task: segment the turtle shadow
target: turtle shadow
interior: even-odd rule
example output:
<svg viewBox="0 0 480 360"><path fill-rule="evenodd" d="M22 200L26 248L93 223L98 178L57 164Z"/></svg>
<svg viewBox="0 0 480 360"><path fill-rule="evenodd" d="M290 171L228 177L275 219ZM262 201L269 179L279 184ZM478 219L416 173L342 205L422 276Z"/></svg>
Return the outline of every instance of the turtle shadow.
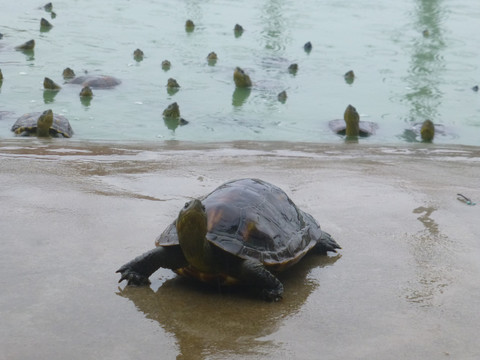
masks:
<svg viewBox="0 0 480 360"><path fill-rule="evenodd" d="M308 254L300 263L278 276L285 286L284 298L276 303L262 301L246 288L241 286L217 287L178 276L165 282L155 291L150 287L137 287L127 286L115 293L133 302L138 311L142 312L147 319L154 320L165 330L175 336L179 349L179 358L204 358L207 353L216 354L222 353L243 354L264 354L265 348L274 347L272 343L260 339L277 331L282 324L283 320L299 311L308 298L320 284L320 280L311 275L312 269L323 268L332 265L341 258L340 254L333 256L321 256Z"/></svg>

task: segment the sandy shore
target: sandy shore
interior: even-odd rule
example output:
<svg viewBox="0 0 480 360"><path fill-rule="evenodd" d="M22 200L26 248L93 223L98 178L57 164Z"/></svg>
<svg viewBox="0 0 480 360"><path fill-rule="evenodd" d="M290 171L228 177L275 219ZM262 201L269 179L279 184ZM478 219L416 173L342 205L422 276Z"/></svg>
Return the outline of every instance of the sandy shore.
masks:
<svg viewBox="0 0 480 360"><path fill-rule="evenodd" d="M480 321L480 217L480 149L472 147L448 147L413 145L403 147L266 143L193 144L172 142L157 144L95 144L79 142L17 139L0 141L0 217L1 239L0 346L4 359L226 359L443 359L479 359L478 332ZM206 194L228 179L254 176L281 186L300 207L315 216L325 230L333 235L343 249L334 257L311 256L281 277L286 289L282 302L269 304L236 291L220 291L177 278L170 270L160 270L152 276L151 288L118 288L116 268L153 246L154 238L171 222L186 199ZM479 205L469 206L457 199L457 192L473 198Z"/></svg>

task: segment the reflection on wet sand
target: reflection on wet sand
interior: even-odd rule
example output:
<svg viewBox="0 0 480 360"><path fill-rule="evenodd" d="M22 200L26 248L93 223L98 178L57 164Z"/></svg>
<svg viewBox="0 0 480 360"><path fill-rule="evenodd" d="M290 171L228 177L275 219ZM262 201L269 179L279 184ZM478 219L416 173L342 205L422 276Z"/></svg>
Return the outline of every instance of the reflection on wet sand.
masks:
<svg viewBox="0 0 480 360"><path fill-rule="evenodd" d="M414 235L412 241L412 250L416 268L416 283L412 281L410 282L406 297L409 302L417 303L421 306L433 306L437 295L443 293L444 289L451 283L452 279L451 271L453 270L450 265L451 261L448 249L450 242L449 238L439 230L439 226L431 216L437 209L431 206L421 206L413 210L413 214L420 214L418 220L423 224L424 228Z"/></svg>
<svg viewBox="0 0 480 360"><path fill-rule="evenodd" d="M192 280L179 277L165 281L155 293L151 287L137 287L127 286L117 292L118 295L129 299L149 319L157 321L161 327L175 336L179 349L178 359L201 359L220 354L227 358L232 354L261 355L271 351L276 345L261 338L271 334L279 328L283 320L299 311L311 293L320 285L318 280L307 279L308 273L315 268L330 266L340 259L341 255L329 257L309 254L299 264L279 276L286 289L284 299L277 303L270 303L259 300L241 287L217 288Z"/></svg>

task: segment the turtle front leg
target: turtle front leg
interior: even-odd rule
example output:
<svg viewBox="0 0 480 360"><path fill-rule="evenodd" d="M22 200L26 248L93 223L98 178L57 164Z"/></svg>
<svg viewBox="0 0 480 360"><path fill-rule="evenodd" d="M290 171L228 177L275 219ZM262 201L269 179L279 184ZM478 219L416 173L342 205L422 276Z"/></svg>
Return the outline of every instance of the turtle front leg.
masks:
<svg viewBox="0 0 480 360"><path fill-rule="evenodd" d="M242 282L253 287L259 291L264 300L269 301L278 301L282 299L283 289L283 285L271 272L267 270L263 264L255 260L244 260L240 266L238 277Z"/></svg>
<svg viewBox="0 0 480 360"><path fill-rule="evenodd" d="M150 285L149 276L161 267L174 270L186 266L188 264L181 250L180 246L170 246L168 247L157 247L137 257L119 268L116 272L121 274L120 282L127 280L129 285Z"/></svg>

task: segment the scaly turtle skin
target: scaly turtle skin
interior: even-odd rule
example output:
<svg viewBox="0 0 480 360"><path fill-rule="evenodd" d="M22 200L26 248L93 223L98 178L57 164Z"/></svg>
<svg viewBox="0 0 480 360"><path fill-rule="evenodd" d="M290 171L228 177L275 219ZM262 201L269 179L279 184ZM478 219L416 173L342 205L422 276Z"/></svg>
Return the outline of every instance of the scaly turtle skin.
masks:
<svg viewBox="0 0 480 360"><path fill-rule="evenodd" d="M239 282L258 290L265 300L276 301L282 297L283 285L272 272L281 271L295 264L312 249L324 254L328 251L335 251L340 247L330 235L323 231L311 215L299 209L280 188L258 179L241 179L225 183L206 196L186 203L176 219L156 240L157 247L134 259L121 267L117 272L121 273L120 281L127 280L129 284L142 285L149 284L148 277L160 267L172 269L178 274L221 285L226 285Z"/></svg>
<svg viewBox="0 0 480 360"><path fill-rule="evenodd" d="M79 84L83 87L88 86L94 89L105 89L114 87L120 84L121 82L120 80L115 78L111 76L99 75L86 75L77 77L72 80L68 81L69 84Z"/></svg>
<svg viewBox="0 0 480 360"><path fill-rule="evenodd" d="M40 112L29 113L24 115L17 119L17 120L10 130L16 133L15 134L23 136L56 137L64 137L69 138L73 135L73 131L68 120L63 116L57 114L53 114L52 110L47 110L42 113Z"/></svg>
<svg viewBox="0 0 480 360"><path fill-rule="evenodd" d="M378 127L376 123L372 122L360 121L358 112L356 110L352 105L348 105L345 111L344 115L344 119L338 119L330 121L329 124L331 130L340 135L345 135L348 137L364 137L368 136L373 135Z"/></svg>

